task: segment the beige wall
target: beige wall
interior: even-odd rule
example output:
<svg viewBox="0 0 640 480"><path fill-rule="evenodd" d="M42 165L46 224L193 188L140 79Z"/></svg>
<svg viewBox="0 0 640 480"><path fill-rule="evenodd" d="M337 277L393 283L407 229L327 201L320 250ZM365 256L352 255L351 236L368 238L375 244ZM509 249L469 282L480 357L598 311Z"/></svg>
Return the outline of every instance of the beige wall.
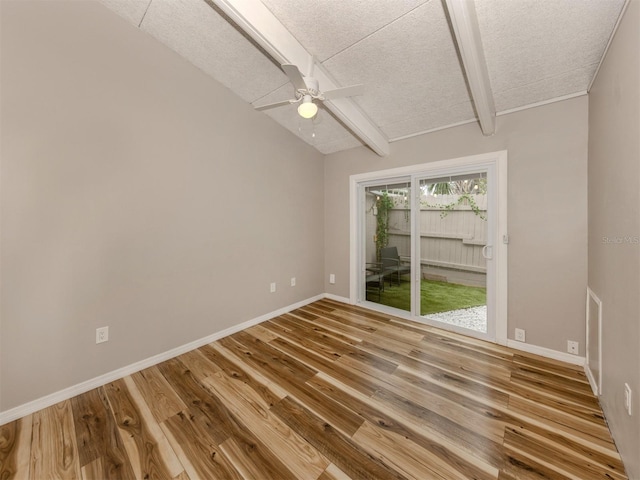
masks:
<svg viewBox="0 0 640 480"><path fill-rule="evenodd" d="M618 447L623 457L629 478L640 478L640 246L637 242L640 237L640 60L640 1L632 0L630 4L590 93L589 104L589 286L603 302L603 367L602 371L603 391L601 402ZM629 384L633 391L632 418L624 410L624 382ZM625 237L631 237L631 243L626 242ZM618 238L622 238L622 243L616 243Z"/></svg>
<svg viewBox="0 0 640 480"><path fill-rule="evenodd" d="M392 144L390 156L382 159L363 147L328 155L325 162L325 274L336 273L336 285L325 283L326 292L341 296L349 297L349 175L500 150L508 150L508 217L510 240L508 257L509 267L508 337L512 338L516 327L526 329L527 343L566 352L567 339L578 340L584 355L585 329L585 296L587 271L587 97L578 98L498 117L496 135L484 138L476 124L469 124L417 137Z"/></svg>
<svg viewBox="0 0 640 480"><path fill-rule="evenodd" d="M323 216L323 156L182 59L99 4L91 2L2 2L1 282L1 410L8 409L323 292ZM109 325L111 341L95 345L95 328ZM268 293L271 281L278 282L277 294ZM289 287L290 276L297 276L297 287Z"/></svg>

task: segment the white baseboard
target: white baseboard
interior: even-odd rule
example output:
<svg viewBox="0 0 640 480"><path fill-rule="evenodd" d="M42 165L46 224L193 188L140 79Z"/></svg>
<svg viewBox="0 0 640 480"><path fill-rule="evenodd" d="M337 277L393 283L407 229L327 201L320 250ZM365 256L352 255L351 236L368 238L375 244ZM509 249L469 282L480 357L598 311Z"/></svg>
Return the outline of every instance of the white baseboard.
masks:
<svg viewBox="0 0 640 480"><path fill-rule="evenodd" d="M162 362L220 339L316 301L325 298L351 305L350 298L324 293L257 317L202 338L121 368L26 403L0 413L0 426L96 388ZM578 356L512 340L507 340L507 346L516 349L577 365L585 365L585 357Z"/></svg>
<svg viewBox="0 0 640 480"><path fill-rule="evenodd" d="M324 298L331 298L324 294L321 294L257 317L202 338L121 368L26 403L0 413L0 426L5 424L96 388L162 362L220 339L311 303Z"/></svg>
<svg viewBox="0 0 640 480"><path fill-rule="evenodd" d="M529 344L509 339L506 344L508 347L549 358L580 366L585 366L586 361L585 357L558 351L544 347Z"/></svg>
<svg viewBox="0 0 640 480"><path fill-rule="evenodd" d="M324 293L324 298L340 302L347 304L351 304L351 300L349 298L336 295L328 293Z"/></svg>
<svg viewBox="0 0 640 480"><path fill-rule="evenodd" d="M599 391L597 383L593 374L587 362L585 362L585 372L588 380L593 392L596 397L599 396Z"/></svg>

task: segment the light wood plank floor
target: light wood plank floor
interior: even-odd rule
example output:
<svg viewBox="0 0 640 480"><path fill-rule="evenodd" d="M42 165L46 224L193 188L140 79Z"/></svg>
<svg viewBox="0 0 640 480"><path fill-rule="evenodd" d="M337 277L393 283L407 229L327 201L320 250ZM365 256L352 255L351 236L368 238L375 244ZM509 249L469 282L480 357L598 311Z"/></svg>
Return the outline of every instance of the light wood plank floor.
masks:
<svg viewBox="0 0 640 480"><path fill-rule="evenodd" d="M42 479L56 478L113 479L356 479L574 479L627 478L600 408L582 369L333 301L319 301L140 372L0 427L0 479Z"/></svg>

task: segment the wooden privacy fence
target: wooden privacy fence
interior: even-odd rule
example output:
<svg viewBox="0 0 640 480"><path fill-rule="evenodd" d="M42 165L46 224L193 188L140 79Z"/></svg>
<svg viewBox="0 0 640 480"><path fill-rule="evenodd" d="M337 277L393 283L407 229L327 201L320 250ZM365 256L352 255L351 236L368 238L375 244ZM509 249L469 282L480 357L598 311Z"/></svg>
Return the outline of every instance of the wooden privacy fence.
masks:
<svg viewBox="0 0 640 480"><path fill-rule="evenodd" d="M469 272L472 278L486 273L486 262L482 254L482 249L487 240L487 195L439 195L423 197L421 202L420 221L420 252L423 274L430 273L435 276L439 275L448 278L452 274L438 273L441 269ZM409 256L411 251L410 222L410 212L401 205L389 211L389 246L396 246L401 256ZM376 231L376 219L371 208L367 209L367 259L375 262L376 250L374 239ZM483 283L483 281L461 282L464 283Z"/></svg>

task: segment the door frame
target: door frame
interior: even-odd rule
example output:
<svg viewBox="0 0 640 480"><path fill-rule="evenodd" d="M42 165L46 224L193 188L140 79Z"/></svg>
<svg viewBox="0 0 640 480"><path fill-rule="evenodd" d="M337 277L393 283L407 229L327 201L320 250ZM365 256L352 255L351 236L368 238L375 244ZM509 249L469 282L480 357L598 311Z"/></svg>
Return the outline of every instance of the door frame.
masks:
<svg viewBox="0 0 640 480"><path fill-rule="evenodd" d="M486 168L490 166L495 171L495 223L493 253L495 274L495 293L493 299L487 299L487 302L493 301L495 316L495 330L491 337L481 336L486 339L502 345L507 345L508 272L507 265L507 247L508 241L507 218L507 150L493 152L437 161L397 168L351 175L350 180L350 304L357 304L360 300L360 283L361 249L359 244L363 234L359 209L360 205L359 190L362 184L379 180L385 182L390 178L438 175L442 172L471 168ZM407 312L367 303L367 308L372 308L415 321L421 321L420 317ZM414 214L412 217L412 235L416 234L417 227ZM415 258L414 243L412 241L412 261L419 264L419 260ZM415 192L412 192L412 208L416 203ZM414 276L420 272L414 268ZM441 328L448 328L446 324Z"/></svg>

